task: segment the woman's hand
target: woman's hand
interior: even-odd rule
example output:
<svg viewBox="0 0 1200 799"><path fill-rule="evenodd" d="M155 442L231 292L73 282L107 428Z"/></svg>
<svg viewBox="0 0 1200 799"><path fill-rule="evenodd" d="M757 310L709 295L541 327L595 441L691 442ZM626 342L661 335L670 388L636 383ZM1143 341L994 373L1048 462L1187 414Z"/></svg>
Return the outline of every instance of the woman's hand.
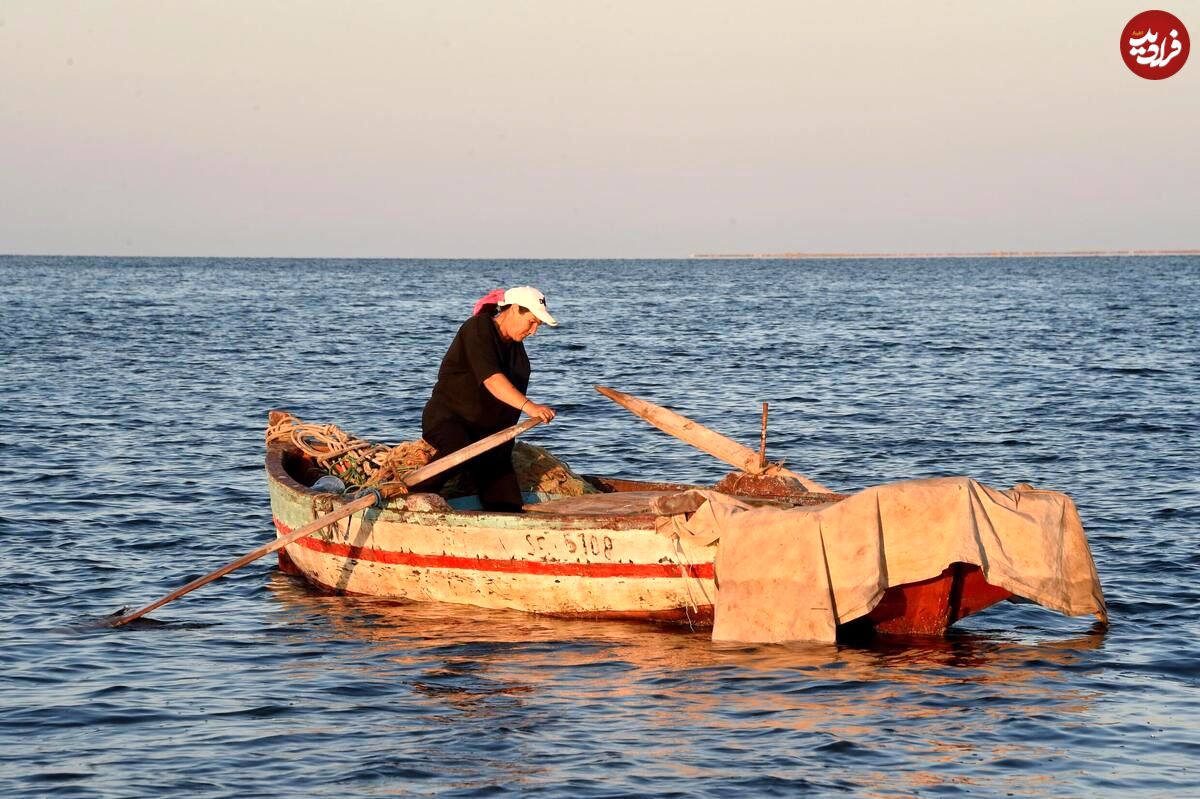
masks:
<svg viewBox="0 0 1200 799"><path fill-rule="evenodd" d="M483 386L497 399L545 423L555 419L556 412L547 406L536 403L516 389L505 375L501 373L496 373L483 380Z"/></svg>
<svg viewBox="0 0 1200 799"><path fill-rule="evenodd" d="M555 418L556 413L552 408L528 400L522 407L523 412L532 418L536 418L546 424Z"/></svg>

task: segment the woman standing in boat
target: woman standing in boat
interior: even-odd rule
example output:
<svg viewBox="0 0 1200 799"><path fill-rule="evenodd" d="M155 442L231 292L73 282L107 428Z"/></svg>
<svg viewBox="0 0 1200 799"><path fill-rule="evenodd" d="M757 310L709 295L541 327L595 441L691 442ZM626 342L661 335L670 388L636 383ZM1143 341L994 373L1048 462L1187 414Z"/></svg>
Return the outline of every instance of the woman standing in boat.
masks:
<svg viewBox="0 0 1200 799"><path fill-rule="evenodd" d="M439 458L516 423L523 413L547 423L557 415L552 408L535 402L526 395L531 371L523 340L534 334L542 323L557 327L557 322L547 309L544 294L531 286L522 286L488 294L475 305L475 314L460 327L440 366L437 381L422 415L423 439L434 447ZM465 465L475 483L482 506L488 510L520 512L523 502L512 460L513 442L509 442L469 460Z"/></svg>

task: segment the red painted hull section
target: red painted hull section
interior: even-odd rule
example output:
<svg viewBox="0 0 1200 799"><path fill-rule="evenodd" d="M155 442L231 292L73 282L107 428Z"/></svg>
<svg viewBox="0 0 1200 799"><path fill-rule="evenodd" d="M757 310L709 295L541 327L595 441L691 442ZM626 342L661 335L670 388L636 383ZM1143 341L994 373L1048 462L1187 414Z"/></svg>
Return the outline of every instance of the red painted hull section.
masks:
<svg viewBox="0 0 1200 799"><path fill-rule="evenodd" d="M971 564L955 563L937 577L916 583L890 588L883 596L878 604L868 615L876 631L887 634L940 635L957 620L1011 597L1010 591L987 584L979 567Z"/></svg>

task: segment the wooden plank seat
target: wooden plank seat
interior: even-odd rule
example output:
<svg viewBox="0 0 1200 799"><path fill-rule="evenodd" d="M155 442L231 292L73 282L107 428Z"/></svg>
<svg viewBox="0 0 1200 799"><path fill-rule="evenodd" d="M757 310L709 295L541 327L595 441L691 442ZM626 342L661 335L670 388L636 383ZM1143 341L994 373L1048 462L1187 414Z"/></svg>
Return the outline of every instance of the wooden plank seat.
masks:
<svg viewBox="0 0 1200 799"><path fill-rule="evenodd" d="M591 494L523 505L525 512L537 513L579 515L628 515L651 514L650 504L652 500L661 497L673 496L683 492L679 490L646 490Z"/></svg>

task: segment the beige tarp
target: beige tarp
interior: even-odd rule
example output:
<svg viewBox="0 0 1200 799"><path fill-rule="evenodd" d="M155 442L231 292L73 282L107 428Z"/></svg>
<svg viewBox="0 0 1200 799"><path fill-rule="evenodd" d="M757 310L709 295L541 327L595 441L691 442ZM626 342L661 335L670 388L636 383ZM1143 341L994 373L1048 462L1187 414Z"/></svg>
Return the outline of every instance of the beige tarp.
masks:
<svg viewBox="0 0 1200 799"><path fill-rule="evenodd" d="M1021 486L1005 491L994 490L966 477L906 481L867 489L836 503L787 509L751 507L716 492L698 492L706 501L688 518L678 515L661 520L661 532L695 537L703 543L717 542L716 571L719 586L713 640L753 642L834 641L836 626L871 612L888 587L934 578L955 562L979 565L987 582L1026 599L1069 615L1094 614L1103 621L1108 619L1099 580L1074 503L1064 494Z"/></svg>

